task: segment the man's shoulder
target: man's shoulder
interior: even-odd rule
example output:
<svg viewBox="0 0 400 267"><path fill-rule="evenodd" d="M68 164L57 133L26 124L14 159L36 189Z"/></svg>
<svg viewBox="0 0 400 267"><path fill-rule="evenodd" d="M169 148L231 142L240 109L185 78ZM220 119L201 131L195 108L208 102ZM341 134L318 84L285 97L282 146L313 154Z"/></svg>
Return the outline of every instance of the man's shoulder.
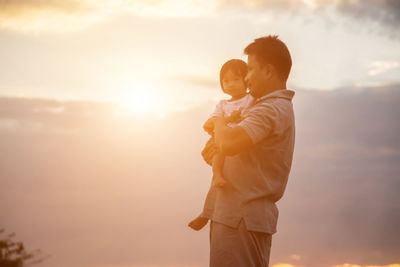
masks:
<svg viewBox="0 0 400 267"><path fill-rule="evenodd" d="M295 94L296 93L292 90L286 89L280 89L282 90L277 90L263 96L255 99L255 104L268 103L273 103L277 101L280 102L291 102Z"/></svg>
<svg viewBox="0 0 400 267"><path fill-rule="evenodd" d="M283 108L284 109L292 109L293 107L292 102L292 98L294 94L294 92L290 90L285 89L284 92L274 93L265 96L255 100L255 103L250 111L253 110L254 112L273 111L277 112ZM284 90L280 90L278 91L282 91Z"/></svg>

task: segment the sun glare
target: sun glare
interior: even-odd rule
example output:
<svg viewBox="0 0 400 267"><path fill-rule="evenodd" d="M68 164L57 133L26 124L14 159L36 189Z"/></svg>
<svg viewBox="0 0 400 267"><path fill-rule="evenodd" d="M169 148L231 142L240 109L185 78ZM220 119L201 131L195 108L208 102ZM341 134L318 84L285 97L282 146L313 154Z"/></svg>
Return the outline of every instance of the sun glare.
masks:
<svg viewBox="0 0 400 267"><path fill-rule="evenodd" d="M164 94L165 88L165 84L159 84L155 82L147 80L141 80L135 77L135 79L121 83L120 90L119 99L117 103L120 108L119 111L120 114L125 114L129 113L142 116L149 116L161 119L166 117L171 109L171 97Z"/></svg>
<svg viewBox="0 0 400 267"><path fill-rule="evenodd" d="M148 112L156 113L157 111L156 98L154 93L150 91L142 90L144 91L134 91L124 96L120 103L121 107L122 107L127 110L136 113L150 113Z"/></svg>
<svg viewBox="0 0 400 267"><path fill-rule="evenodd" d="M148 86L141 85L137 85L130 88L122 97L119 104L122 108L128 111L135 113L157 113L159 109L157 103L157 95L154 90L155 89Z"/></svg>
<svg viewBox="0 0 400 267"><path fill-rule="evenodd" d="M316 6L315 0L303 0L304 3L311 8L314 9Z"/></svg>

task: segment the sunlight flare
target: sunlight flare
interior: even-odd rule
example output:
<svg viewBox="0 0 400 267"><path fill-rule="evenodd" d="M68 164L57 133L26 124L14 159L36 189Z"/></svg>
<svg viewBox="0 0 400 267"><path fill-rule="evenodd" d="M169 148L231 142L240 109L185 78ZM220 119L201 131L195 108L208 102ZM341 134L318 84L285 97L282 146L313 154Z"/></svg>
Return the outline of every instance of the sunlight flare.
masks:
<svg viewBox="0 0 400 267"><path fill-rule="evenodd" d="M156 108L155 98L153 93L148 91L133 91L122 99L120 103L121 107L127 110L132 112L137 113L156 112L157 106Z"/></svg>
<svg viewBox="0 0 400 267"><path fill-rule="evenodd" d="M140 82L136 81L136 82L125 85L119 103L118 103L121 108L130 112L139 114L148 113L158 114L162 111L160 99L160 95L159 88L153 84L151 84L148 82Z"/></svg>

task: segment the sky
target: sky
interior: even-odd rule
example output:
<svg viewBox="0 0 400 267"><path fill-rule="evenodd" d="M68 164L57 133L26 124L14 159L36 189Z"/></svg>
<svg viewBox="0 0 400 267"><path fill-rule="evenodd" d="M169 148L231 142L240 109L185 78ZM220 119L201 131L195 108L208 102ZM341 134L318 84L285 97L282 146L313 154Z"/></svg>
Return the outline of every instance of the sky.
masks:
<svg viewBox="0 0 400 267"><path fill-rule="evenodd" d="M398 1L332 1L327 0L315 1L290 0L214 1L163 1L159 0L149 1L95 0L73 1L42 0L32 1L3 1L0 5L0 95L7 96L40 97L58 99L81 99L104 102L116 102L134 110L145 110L161 114L198 105L210 99L218 99L225 97L219 88L218 77L219 70L223 63L232 58L246 59L243 49L256 38L270 34L277 34L289 46L293 59L293 68L288 84L291 88L298 89L330 90L346 86L372 86L399 82L400 68L399 32L397 28L400 10Z"/></svg>
<svg viewBox="0 0 400 267"><path fill-rule="evenodd" d="M256 38L275 33L288 45L294 63L288 82L288 88L295 90L296 142L294 161L286 193L278 203L280 214L277 233L273 238L271 261L272 267L400 267L399 192L400 129L398 122L400 95L400 2L395 0L237 0L197 1L49 0L0 0L0 146L3 152L0 156L0 215L0 229L15 233L30 249L40 248L44 256L51 255L39 266L48 267L137 267L208 266L208 226L200 232L190 231L186 224L199 211L209 186L211 171L201 159L200 151L208 137L200 128L220 98L227 98L219 87L219 70L223 63L232 58L247 59L242 50Z"/></svg>

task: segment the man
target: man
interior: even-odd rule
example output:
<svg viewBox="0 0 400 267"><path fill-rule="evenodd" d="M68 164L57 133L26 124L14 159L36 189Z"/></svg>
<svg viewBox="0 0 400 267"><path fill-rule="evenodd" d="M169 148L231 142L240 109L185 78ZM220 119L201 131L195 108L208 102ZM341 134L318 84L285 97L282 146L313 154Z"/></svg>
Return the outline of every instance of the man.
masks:
<svg viewBox="0 0 400 267"><path fill-rule="evenodd" d="M276 231L278 211L275 203L283 196L291 166L294 147L295 127L293 108L291 100L295 92L286 89L286 84L292 64L290 54L285 44L275 36L268 36L256 39L243 50L248 56L248 73L246 77L251 94L255 97L255 102L238 125L232 128L227 126L222 118L217 119L214 126L215 142L207 142L202 154L206 162L210 161L217 150L225 154L224 176L227 181L223 188L217 188L215 205L213 209L205 212L204 216L211 220L210 233L210 267L249 267L268 266L270 253L272 236Z"/></svg>

